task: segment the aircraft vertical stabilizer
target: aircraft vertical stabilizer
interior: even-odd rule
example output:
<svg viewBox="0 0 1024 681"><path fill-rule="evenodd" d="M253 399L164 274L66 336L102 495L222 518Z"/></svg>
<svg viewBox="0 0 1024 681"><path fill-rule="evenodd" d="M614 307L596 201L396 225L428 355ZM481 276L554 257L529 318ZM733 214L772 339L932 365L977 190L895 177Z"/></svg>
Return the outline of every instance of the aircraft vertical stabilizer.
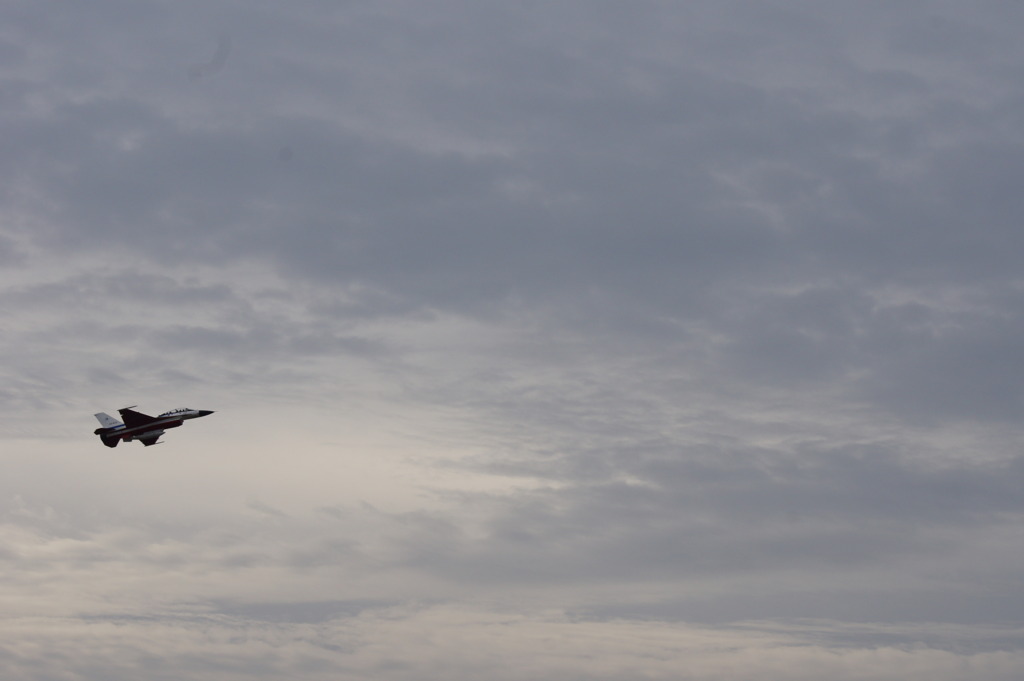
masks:
<svg viewBox="0 0 1024 681"><path fill-rule="evenodd" d="M125 425L122 422L102 412L94 415L103 427L108 428L112 428Z"/></svg>

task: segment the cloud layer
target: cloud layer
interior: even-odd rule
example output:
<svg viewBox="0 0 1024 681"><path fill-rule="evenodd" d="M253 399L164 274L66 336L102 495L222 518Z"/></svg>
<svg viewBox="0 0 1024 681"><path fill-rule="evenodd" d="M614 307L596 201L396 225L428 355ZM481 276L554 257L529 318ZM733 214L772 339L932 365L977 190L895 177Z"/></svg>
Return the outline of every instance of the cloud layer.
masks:
<svg viewBox="0 0 1024 681"><path fill-rule="evenodd" d="M0 666L6 679L332 678L423 679L837 678L1020 678L1020 582L1022 306L1019 177L1023 168L1020 9L997 0L961 7L931 3L573 2L494 5L455 1L139 4L106 0L51 12L24 1L0 9L0 303L0 443L0 558L4 573ZM170 434L162 448L101 447L89 415L131 404L154 414L183 404L218 412Z"/></svg>

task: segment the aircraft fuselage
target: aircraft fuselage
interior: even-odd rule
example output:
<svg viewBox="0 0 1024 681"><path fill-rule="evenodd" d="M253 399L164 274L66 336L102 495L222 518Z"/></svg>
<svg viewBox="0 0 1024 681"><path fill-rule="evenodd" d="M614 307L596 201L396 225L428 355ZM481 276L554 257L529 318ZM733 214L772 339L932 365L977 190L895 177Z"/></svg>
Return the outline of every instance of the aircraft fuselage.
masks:
<svg viewBox="0 0 1024 681"><path fill-rule="evenodd" d="M154 417L135 411L131 407L118 410L124 422L117 420L102 412L95 415L103 426L94 431L107 447L114 447L121 441L129 442L137 439L147 446L158 443L159 438L167 429L179 427L187 420L209 415L214 412L207 410L197 410L185 408L172 410Z"/></svg>

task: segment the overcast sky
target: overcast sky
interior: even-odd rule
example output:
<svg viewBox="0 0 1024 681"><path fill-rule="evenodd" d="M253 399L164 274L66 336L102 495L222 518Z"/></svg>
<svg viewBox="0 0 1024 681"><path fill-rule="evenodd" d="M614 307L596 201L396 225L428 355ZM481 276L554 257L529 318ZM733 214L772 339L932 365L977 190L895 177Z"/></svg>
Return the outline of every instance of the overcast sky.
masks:
<svg viewBox="0 0 1024 681"><path fill-rule="evenodd" d="M7 681L347 680L404 681L856 680L1001 681L1024 677L1024 228L1024 5L1013 1L629 0L474 2L463 0L6 2L0 9L0 676ZM161 447L101 446L92 414L131 405L151 415L184 405L217 413L168 433Z"/></svg>

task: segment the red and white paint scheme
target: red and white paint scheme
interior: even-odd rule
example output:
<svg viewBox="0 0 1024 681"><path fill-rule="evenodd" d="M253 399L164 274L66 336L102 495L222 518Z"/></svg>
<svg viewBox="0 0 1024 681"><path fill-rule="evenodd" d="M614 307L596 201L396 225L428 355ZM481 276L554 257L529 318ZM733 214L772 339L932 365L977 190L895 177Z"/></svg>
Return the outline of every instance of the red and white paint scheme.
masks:
<svg viewBox="0 0 1024 681"><path fill-rule="evenodd" d="M167 429L181 426L185 420L206 416L214 411L182 408L169 411L154 417L135 411L133 406L118 410L123 422L101 412L94 415L103 426L94 431L107 447L116 447L121 440L128 442L138 440L145 446L155 445Z"/></svg>

